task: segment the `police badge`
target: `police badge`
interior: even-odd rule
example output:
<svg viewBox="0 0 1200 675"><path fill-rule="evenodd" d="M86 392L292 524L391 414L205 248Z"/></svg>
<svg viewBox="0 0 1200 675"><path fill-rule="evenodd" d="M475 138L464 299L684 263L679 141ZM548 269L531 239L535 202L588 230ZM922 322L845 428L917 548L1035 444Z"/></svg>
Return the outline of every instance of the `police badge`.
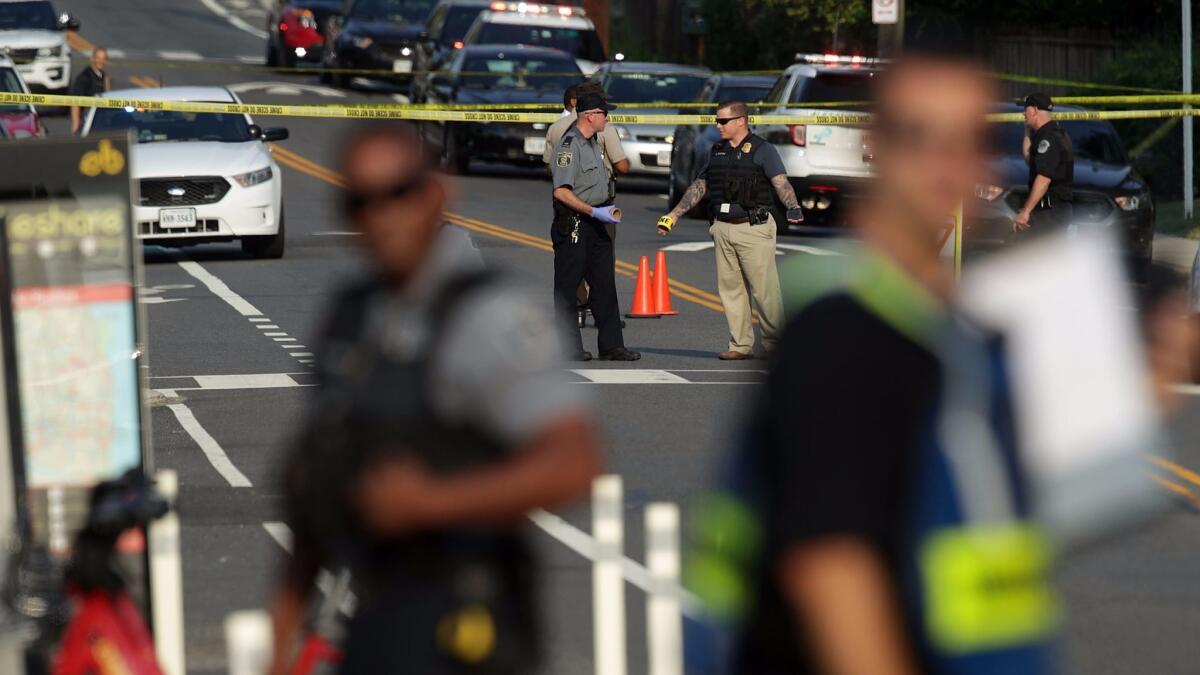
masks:
<svg viewBox="0 0 1200 675"><path fill-rule="evenodd" d="M1043 154L1047 152L1050 146L1049 140L1043 139L1038 143L1037 150L1038 154Z"/></svg>
<svg viewBox="0 0 1200 675"><path fill-rule="evenodd" d="M557 167L566 167L570 165L572 160L572 152L559 152L556 156Z"/></svg>
<svg viewBox="0 0 1200 675"><path fill-rule="evenodd" d="M749 153L752 148L752 147L751 143L747 142L742 145L740 149L742 153Z"/></svg>

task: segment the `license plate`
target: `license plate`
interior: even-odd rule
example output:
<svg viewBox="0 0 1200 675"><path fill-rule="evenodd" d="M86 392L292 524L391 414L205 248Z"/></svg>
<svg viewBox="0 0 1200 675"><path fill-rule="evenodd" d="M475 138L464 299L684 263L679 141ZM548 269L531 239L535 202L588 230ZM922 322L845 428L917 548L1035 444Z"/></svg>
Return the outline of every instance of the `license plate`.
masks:
<svg viewBox="0 0 1200 675"><path fill-rule="evenodd" d="M526 137L524 140L524 152L527 154L539 156L543 155L545 150L546 142L544 138L536 137Z"/></svg>
<svg viewBox="0 0 1200 675"><path fill-rule="evenodd" d="M168 230L192 229L197 225L196 210L191 208L182 208L180 209L164 209L160 210L159 219L160 228Z"/></svg>
<svg viewBox="0 0 1200 675"><path fill-rule="evenodd" d="M657 166L670 166L671 160L671 150L661 150L657 152Z"/></svg>
<svg viewBox="0 0 1200 675"><path fill-rule="evenodd" d="M411 60L395 60L393 63L393 72L396 73L405 73L403 74L411 73L413 68L413 64Z"/></svg>

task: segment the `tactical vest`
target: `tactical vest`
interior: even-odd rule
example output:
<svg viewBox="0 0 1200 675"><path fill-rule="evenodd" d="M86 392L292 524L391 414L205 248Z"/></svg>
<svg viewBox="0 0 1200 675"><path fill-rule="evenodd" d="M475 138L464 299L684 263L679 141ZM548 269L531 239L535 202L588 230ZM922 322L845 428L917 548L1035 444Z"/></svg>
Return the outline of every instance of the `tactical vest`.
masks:
<svg viewBox="0 0 1200 675"><path fill-rule="evenodd" d="M719 208L722 203L738 204L747 210L754 207L772 207L773 197L769 182L761 167L754 163L754 156L767 142L754 134L750 134L735 148L723 140L713 145L711 150L706 178L711 213L714 218L720 216Z"/></svg>

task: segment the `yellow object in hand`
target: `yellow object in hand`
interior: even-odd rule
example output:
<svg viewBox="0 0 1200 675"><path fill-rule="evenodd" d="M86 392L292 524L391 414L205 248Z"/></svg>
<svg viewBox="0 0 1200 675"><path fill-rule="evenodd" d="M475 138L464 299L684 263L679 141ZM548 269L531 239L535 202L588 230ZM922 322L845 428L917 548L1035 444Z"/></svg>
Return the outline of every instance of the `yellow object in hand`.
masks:
<svg viewBox="0 0 1200 675"><path fill-rule="evenodd" d="M661 235L670 233L675 223L675 219L668 215L664 215L658 220L657 227Z"/></svg>

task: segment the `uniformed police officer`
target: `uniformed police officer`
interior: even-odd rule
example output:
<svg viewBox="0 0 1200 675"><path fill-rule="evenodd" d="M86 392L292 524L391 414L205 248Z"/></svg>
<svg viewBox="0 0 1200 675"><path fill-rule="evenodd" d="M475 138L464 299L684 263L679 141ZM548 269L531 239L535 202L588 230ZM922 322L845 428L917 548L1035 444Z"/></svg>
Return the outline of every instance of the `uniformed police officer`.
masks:
<svg viewBox="0 0 1200 675"><path fill-rule="evenodd" d="M76 75L70 87L69 93L74 96L96 97L106 92L110 89L111 80L105 70L108 60L108 52L106 48L96 46L92 51L88 65ZM83 118L83 110L77 106L70 107L71 131L74 134L79 132L82 126Z"/></svg>
<svg viewBox="0 0 1200 675"><path fill-rule="evenodd" d="M606 225L620 223L620 218L613 205L615 183L610 172L606 170L597 137L606 127L608 111L614 109L599 94L590 92L579 97L577 105L578 119L554 148L552 169L554 218L551 231L554 254L554 293L556 309L562 322L569 355L577 361L590 361L593 355L583 348L576 312L576 292L581 280L586 280L590 288L590 305L598 330L598 347L600 360L633 361L640 359L640 353L626 349L624 345L615 286L613 241L606 229Z"/></svg>
<svg viewBox="0 0 1200 675"><path fill-rule="evenodd" d="M1014 218L1013 229L1018 232L1029 230L1038 233L1069 226L1072 220L1074 153L1069 136L1052 117L1053 104L1050 97L1043 93L1035 93L1025 97L1024 112L1027 130L1023 143L1023 153L1029 165L1029 194L1023 207Z"/></svg>
<svg viewBox="0 0 1200 675"><path fill-rule="evenodd" d="M730 101L718 105L716 124L722 141L713 145L706 165L672 211L659 220L659 233L666 235L677 221L708 193L718 275L718 287L730 332L728 350L717 355L721 360L741 360L753 358L754 338L750 296L758 308L763 344L767 351L773 350L783 323L783 306L775 260L776 224L770 211L773 204L772 189L787 209L789 223L802 223L803 215L777 150L763 139L749 132L747 110L745 102Z"/></svg>
<svg viewBox="0 0 1200 675"><path fill-rule="evenodd" d="M283 483L294 546L274 608L276 649L272 674L289 672L304 611L320 569L351 569L358 603L348 628L339 674L517 675L536 671L536 574L519 523L529 509L560 505L587 492L597 466L598 440L585 395L563 377L552 321L501 275L482 268L465 231L441 224L448 189L412 133L394 124L358 135L345 145L346 213L359 231L372 270L336 298L318 346L316 398L300 442L290 455Z"/></svg>

